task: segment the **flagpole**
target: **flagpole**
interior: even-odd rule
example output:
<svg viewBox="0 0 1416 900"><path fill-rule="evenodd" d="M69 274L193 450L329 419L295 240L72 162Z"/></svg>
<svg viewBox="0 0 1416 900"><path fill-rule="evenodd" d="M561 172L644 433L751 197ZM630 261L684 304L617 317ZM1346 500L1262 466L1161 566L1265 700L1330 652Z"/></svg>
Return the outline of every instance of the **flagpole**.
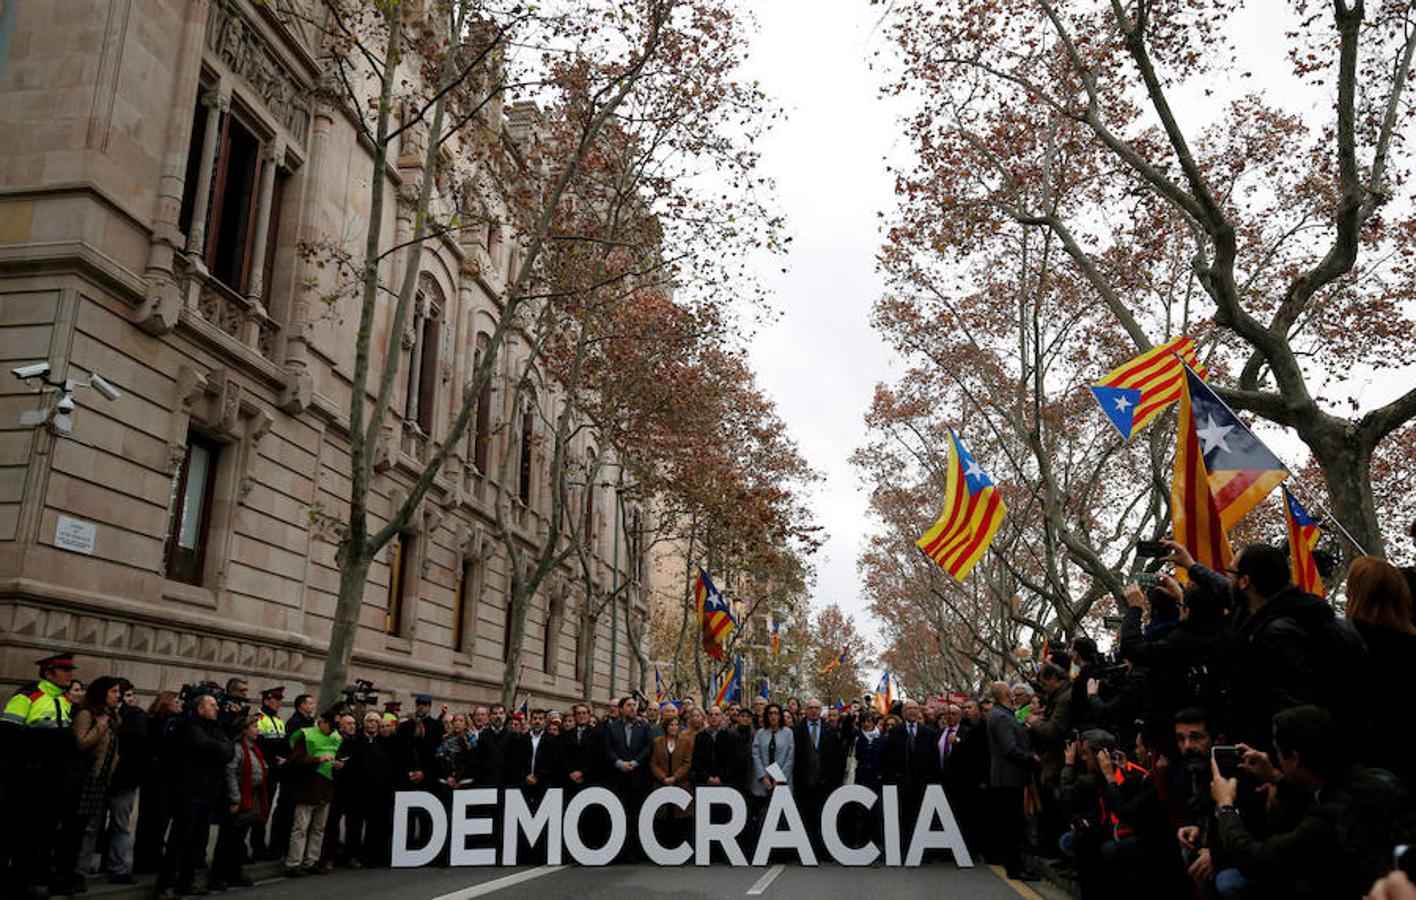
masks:
<svg viewBox="0 0 1416 900"><path fill-rule="evenodd" d="M1338 532L1357 550L1359 555L1368 555L1363 547L1331 512L1324 506L1314 507L1324 510L1323 518L1333 524ZM1314 496L1304 482L1300 480L1292 468L1285 463L1285 468L1292 483L1300 487L1303 493L1310 497ZM1213 395L1235 420L1243 424L1237 413L1223 398L1216 390L1211 390ZM1188 373L1199 377L1180 355L1171 351ZM1273 457L1278 458L1276 452Z"/></svg>

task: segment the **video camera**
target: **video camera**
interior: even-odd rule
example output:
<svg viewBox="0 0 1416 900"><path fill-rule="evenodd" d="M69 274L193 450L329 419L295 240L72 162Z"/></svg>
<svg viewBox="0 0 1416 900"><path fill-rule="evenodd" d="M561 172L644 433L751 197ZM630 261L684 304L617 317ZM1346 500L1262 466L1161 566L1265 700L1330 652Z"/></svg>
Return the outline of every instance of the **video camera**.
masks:
<svg viewBox="0 0 1416 900"><path fill-rule="evenodd" d="M364 679L356 679L352 685L343 689L342 694L344 701L348 706L368 708L378 704L380 691L371 680Z"/></svg>

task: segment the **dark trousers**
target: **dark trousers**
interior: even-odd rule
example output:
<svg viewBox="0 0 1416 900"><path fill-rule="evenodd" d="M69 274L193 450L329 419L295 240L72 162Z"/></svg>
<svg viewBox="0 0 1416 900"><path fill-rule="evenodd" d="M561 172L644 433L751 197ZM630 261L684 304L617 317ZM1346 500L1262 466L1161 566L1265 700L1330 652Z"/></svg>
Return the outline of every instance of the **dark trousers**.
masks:
<svg viewBox="0 0 1416 900"><path fill-rule="evenodd" d="M1020 787L989 787L987 800L992 822L989 856L1006 868L1009 873L1022 869L1022 845L1025 837L1024 788Z"/></svg>
<svg viewBox="0 0 1416 900"><path fill-rule="evenodd" d="M283 859L288 851L294 816L293 780L286 772L277 777L278 791L274 797L270 818L269 840L265 845L275 858Z"/></svg>
<svg viewBox="0 0 1416 900"><path fill-rule="evenodd" d="M251 826L237 823L235 815L226 808L220 812L218 837L209 876L209 884L236 884L242 880L247 836L252 830Z"/></svg>
<svg viewBox="0 0 1416 900"><path fill-rule="evenodd" d="M171 811L163 801L161 784L150 778L140 787L138 801L138 815L135 828L133 872L137 874L155 873L159 870L163 854L165 838L171 819Z"/></svg>
<svg viewBox="0 0 1416 900"><path fill-rule="evenodd" d="M363 805L356 798L336 797L332 804L325 830L324 839L321 855L321 861L334 860L338 856L362 860L363 833L365 826ZM344 833L341 840L341 825Z"/></svg>
<svg viewBox="0 0 1416 900"><path fill-rule="evenodd" d="M63 818L56 841L53 869L50 881L55 885L65 885L77 881L82 883L87 865L81 870L79 857L85 833L93 817L71 814Z"/></svg>
<svg viewBox="0 0 1416 900"><path fill-rule="evenodd" d="M368 798L362 816L364 824L362 842L359 848L359 859L367 866L387 866L390 861L392 838L392 823L393 801L392 792L373 792Z"/></svg>
<svg viewBox="0 0 1416 900"><path fill-rule="evenodd" d="M210 804L177 799L173 805L171 827L157 880L157 890L175 888L180 892L192 886L196 871L201 868L210 834Z"/></svg>

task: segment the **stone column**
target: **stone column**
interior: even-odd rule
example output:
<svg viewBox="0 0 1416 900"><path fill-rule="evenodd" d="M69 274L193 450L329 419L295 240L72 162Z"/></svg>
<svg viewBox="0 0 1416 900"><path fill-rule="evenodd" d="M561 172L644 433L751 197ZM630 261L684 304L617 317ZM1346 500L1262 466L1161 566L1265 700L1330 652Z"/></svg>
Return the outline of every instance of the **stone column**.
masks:
<svg viewBox="0 0 1416 900"><path fill-rule="evenodd" d="M230 93L219 86L203 94L201 101L207 108L207 115L203 134L200 160L195 191L195 199L186 248L187 252L199 261L203 260L206 240L206 229L213 175L218 147L220 116L230 109Z"/></svg>
<svg viewBox="0 0 1416 900"><path fill-rule="evenodd" d="M247 295L254 305L264 311L263 298L265 289L264 278L264 268L271 217L274 213L272 207L274 182L277 168L283 159L285 152L284 141L278 138L266 145L263 156L251 260L252 266Z"/></svg>

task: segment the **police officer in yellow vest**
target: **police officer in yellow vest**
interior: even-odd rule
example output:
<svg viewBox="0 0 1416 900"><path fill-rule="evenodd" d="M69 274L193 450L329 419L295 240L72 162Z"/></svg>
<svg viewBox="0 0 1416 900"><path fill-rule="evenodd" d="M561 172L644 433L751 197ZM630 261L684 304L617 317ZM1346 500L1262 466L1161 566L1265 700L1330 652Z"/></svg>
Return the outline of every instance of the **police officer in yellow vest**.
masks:
<svg viewBox="0 0 1416 900"><path fill-rule="evenodd" d="M0 834L0 882L22 888L30 896L47 897L53 851L61 819L74 799L73 756L71 704L66 694L76 668L72 652L58 652L37 661L39 680L25 684L7 701L0 716L0 807L6 824Z"/></svg>
<svg viewBox="0 0 1416 900"><path fill-rule="evenodd" d="M273 783L267 786L270 800L274 801L276 791L280 786L284 772L280 765L289 757L290 749L286 732L286 724L280 713L280 708L284 698L285 687L281 684L261 690L261 709L257 715L258 745L268 766ZM256 858L274 858L268 851L265 823L252 829L250 836L252 852Z"/></svg>

